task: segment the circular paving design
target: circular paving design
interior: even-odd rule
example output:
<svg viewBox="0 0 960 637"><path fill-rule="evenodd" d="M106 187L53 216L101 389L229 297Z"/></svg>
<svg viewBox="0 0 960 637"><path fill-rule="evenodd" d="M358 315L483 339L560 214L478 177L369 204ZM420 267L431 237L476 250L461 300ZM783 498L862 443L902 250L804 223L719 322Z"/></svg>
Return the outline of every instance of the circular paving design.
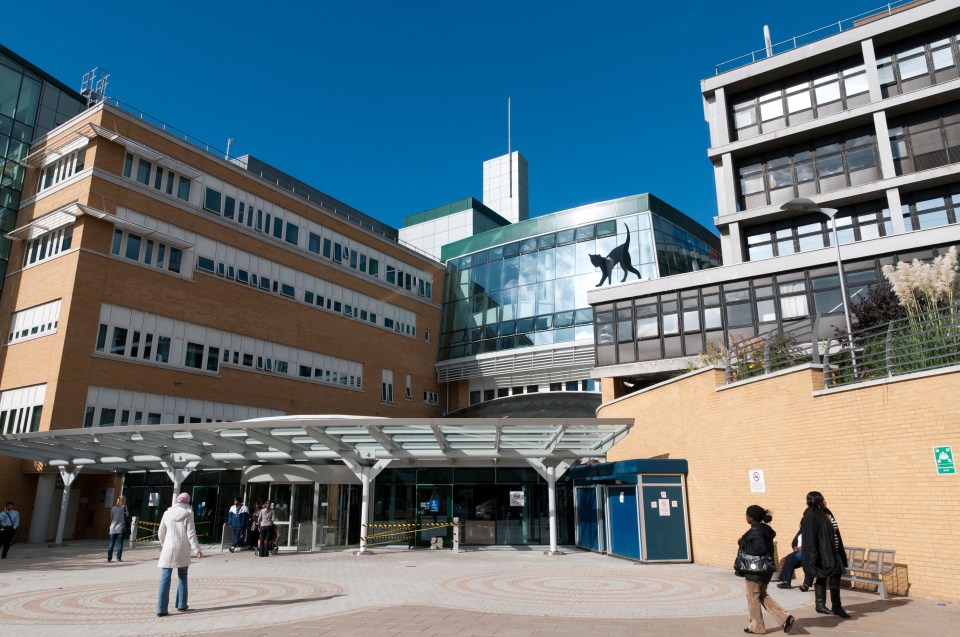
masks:
<svg viewBox="0 0 960 637"><path fill-rule="evenodd" d="M560 575L555 572L499 573L467 576L444 581L442 587L451 592L499 603L512 602L526 606L537 606L552 613L575 615L593 612L598 608L621 610L616 615L627 617L677 615L685 615L688 608L694 614L702 613L706 607L716 614L728 614L730 601L743 599L742 581L738 580L729 585L715 581L699 581L690 578L648 573L629 574L591 571L567 571Z"/></svg>
<svg viewBox="0 0 960 637"><path fill-rule="evenodd" d="M70 589L49 589L3 596L0 612L0 627L16 623L73 624L108 624L127 623L133 620L155 619L159 576L158 571L155 579L105 585L88 583L88 587L78 590L77 582L65 582ZM343 589L332 583L289 579L227 578L190 577L188 581L190 612L182 614L185 618L201 614L207 618L211 612L233 615L239 613L261 613L267 609L273 617L283 612L283 608L292 604L320 601L342 594ZM174 573L171 585L170 605L171 617L181 615L175 611L176 577Z"/></svg>

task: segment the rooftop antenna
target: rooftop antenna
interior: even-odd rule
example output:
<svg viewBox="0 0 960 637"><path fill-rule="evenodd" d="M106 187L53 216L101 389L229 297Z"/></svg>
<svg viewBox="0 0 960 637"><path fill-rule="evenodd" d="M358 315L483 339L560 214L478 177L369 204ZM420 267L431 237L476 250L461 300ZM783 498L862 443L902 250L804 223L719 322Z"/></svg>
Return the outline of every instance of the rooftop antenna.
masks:
<svg viewBox="0 0 960 637"><path fill-rule="evenodd" d="M512 199L513 194L512 189L512 157L511 134L511 99L508 95L508 160L509 164L508 168L509 186L509 197Z"/></svg>
<svg viewBox="0 0 960 637"><path fill-rule="evenodd" d="M766 54L768 58L773 56L773 49L771 35L770 30L768 25L764 25L763 29Z"/></svg>
<svg viewBox="0 0 960 637"><path fill-rule="evenodd" d="M80 94L87 98L87 107L94 105L106 99L106 89L111 75L98 67L96 67L83 76Z"/></svg>
<svg viewBox="0 0 960 637"><path fill-rule="evenodd" d="M229 161L230 157L230 150L233 142L233 138L228 138L226 146L226 150L224 159Z"/></svg>

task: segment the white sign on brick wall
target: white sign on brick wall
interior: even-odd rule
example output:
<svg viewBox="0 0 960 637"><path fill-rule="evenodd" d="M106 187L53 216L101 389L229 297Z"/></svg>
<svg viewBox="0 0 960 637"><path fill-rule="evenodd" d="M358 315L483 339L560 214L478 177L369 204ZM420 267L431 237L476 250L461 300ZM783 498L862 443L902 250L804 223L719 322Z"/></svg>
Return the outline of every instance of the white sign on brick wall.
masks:
<svg viewBox="0 0 960 637"><path fill-rule="evenodd" d="M765 488L764 471L759 469L753 469L748 472L748 478L750 485L751 492L758 493L765 493Z"/></svg>

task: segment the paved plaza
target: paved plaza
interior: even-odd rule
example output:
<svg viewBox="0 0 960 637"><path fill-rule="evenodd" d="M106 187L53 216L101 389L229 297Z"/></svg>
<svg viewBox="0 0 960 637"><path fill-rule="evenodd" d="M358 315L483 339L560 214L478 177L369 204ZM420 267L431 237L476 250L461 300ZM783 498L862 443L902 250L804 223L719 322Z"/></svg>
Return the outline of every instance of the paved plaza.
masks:
<svg viewBox="0 0 960 637"><path fill-rule="evenodd" d="M0 566L0 630L9 635L99 637L134 635L234 635L257 636L357 635L365 637L431 635L534 637L588 635L740 635L746 623L743 583L727 570L694 565L643 565L568 548L563 556L544 556L541 547L468 549L456 555L451 551L384 549L363 557L348 552L286 553L262 560L249 552L233 554L210 546L203 560L190 566L190 610L158 618L155 611L158 576L156 545L126 550L123 563L106 563L104 542L77 541L60 548L17 544ZM882 602L874 593L844 592L845 606L854 618L846 621L813 613L813 594L772 588L772 595L798 619L793 635L879 635L960 634L958 605L898 597Z"/></svg>

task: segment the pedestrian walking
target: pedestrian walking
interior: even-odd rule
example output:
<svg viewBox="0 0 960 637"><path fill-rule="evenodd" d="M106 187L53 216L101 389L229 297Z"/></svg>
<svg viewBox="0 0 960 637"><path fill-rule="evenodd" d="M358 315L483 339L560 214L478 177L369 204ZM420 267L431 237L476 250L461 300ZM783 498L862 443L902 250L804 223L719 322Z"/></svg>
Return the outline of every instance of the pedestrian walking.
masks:
<svg viewBox="0 0 960 637"><path fill-rule="evenodd" d="M235 499L235 504L230 509L228 515L228 521L233 530L234 536L232 545L229 550L233 552L237 550L242 550L245 541L246 531L249 525L250 519L249 509L244 505L242 499L239 497Z"/></svg>
<svg viewBox="0 0 960 637"><path fill-rule="evenodd" d="M803 568L806 575L815 579L815 610L819 613L847 618L851 617L842 607L840 595L840 579L848 564L845 550L837 521L826 504L824 496L819 491L810 491L806 497L807 507L803 515L802 526ZM826 607L826 593L828 587L830 591L831 609Z"/></svg>
<svg viewBox="0 0 960 637"><path fill-rule="evenodd" d="M258 517L260 532L260 537L258 557L268 557L273 539L274 527L276 520L276 516L272 506L272 500L267 500L261 509Z"/></svg>
<svg viewBox="0 0 960 637"><path fill-rule="evenodd" d="M2 544L2 553L0 557L5 560L8 554L9 548L18 529L20 521L19 513L15 510L13 502L7 502L4 509L0 514L0 544Z"/></svg>
<svg viewBox="0 0 960 637"><path fill-rule="evenodd" d="M739 550L737 562L738 569L737 574L745 577L749 624L744 633L765 634L766 630L761 610L761 606L772 614L785 633L789 633L794 626L795 618L785 612L782 608L767 592L768 585L772 578L775 567L773 559L774 548L773 543L776 533L768 524L773 520L768 511L757 505L750 505L746 511L746 522L751 526L739 541Z"/></svg>
<svg viewBox="0 0 960 637"><path fill-rule="evenodd" d="M116 546L117 561L122 563L123 541L123 537L129 514L127 509L125 496L117 496L114 506L111 507L111 520L109 530L110 539L107 556L107 561L111 562L113 558L114 549Z"/></svg>
<svg viewBox="0 0 960 637"><path fill-rule="evenodd" d="M158 565L162 570L158 598L157 617L167 616L172 569L177 568L178 582L176 601L177 611L188 611L188 568L190 564L192 551L196 552L198 560L202 559L202 552L199 545L196 532L193 513L190 506L190 495L182 492L176 499L176 503L164 513L159 526L158 535L161 545L161 552Z"/></svg>

